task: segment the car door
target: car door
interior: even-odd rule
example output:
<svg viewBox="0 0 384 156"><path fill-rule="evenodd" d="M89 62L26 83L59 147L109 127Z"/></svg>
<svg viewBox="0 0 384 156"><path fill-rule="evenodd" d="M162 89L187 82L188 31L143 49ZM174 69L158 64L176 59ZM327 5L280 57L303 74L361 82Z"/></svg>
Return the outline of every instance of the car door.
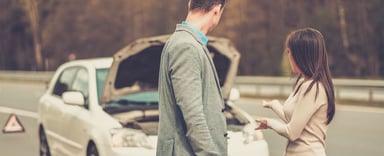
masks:
<svg viewBox="0 0 384 156"><path fill-rule="evenodd" d="M64 117L63 111L66 106L63 102L62 98L62 94L67 91L71 90L70 86L72 85L73 80L78 68L73 67L69 67L62 70L59 76L56 80L54 87L51 94L46 99L42 101L44 104L44 108L43 112L45 121L44 124L45 129L50 145L51 155L64 155L65 152L62 147L66 141L65 137L61 134L66 125L63 125L63 115Z"/></svg>
<svg viewBox="0 0 384 156"><path fill-rule="evenodd" d="M63 109L63 124L65 127L62 132L62 134L67 140L66 144L67 145L63 146L68 154L72 156L75 155L81 155L82 151L86 150L87 141L88 143L88 138L86 134L88 127L89 129L90 117L90 112L88 108L89 102L88 104L89 94L89 73L86 68L81 67L78 70L71 86L71 91L77 91L82 93L85 99L85 105L83 106L65 104L65 109Z"/></svg>

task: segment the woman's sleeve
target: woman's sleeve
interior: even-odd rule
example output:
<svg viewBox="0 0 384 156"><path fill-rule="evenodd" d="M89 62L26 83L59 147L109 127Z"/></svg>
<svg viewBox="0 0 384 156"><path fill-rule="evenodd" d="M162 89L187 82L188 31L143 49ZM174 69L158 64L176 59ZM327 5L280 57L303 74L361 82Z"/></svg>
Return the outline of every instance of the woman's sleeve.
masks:
<svg viewBox="0 0 384 156"><path fill-rule="evenodd" d="M315 85L305 96L304 93L306 88L305 86L303 90L302 88L301 90L297 96L299 96L297 102L294 107L294 111L291 118L289 122L282 123L282 122L272 119L267 119L267 123L268 127L272 129L281 135L292 141L296 140L300 135L310 119L317 110L321 105L319 101L320 96L315 100L316 95L317 93ZM321 92L320 87L319 88L319 92ZM318 94L321 95L321 93Z"/></svg>
<svg viewBox="0 0 384 156"><path fill-rule="evenodd" d="M279 118L286 122L287 122L286 119L285 114L283 110L283 105L277 100L272 100L271 103L271 108L277 115L278 117L279 115Z"/></svg>

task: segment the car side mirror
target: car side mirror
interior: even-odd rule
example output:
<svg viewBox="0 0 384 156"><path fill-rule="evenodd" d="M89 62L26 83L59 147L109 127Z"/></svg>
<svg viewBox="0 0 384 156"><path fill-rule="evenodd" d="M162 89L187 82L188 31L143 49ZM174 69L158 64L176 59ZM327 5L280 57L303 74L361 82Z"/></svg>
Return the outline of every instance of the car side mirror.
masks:
<svg viewBox="0 0 384 156"><path fill-rule="evenodd" d="M240 98L240 94L239 90L235 88L231 88L229 98L229 100L234 101L239 99Z"/></svg>
<svg viewBox="0 0 384 156"><path fill-rule="evenodd" d="M64 103L72 105L84 106L85 104L85 102L84 97L82 93L77 91L67 91L62 94L62 96Z"/></svg>

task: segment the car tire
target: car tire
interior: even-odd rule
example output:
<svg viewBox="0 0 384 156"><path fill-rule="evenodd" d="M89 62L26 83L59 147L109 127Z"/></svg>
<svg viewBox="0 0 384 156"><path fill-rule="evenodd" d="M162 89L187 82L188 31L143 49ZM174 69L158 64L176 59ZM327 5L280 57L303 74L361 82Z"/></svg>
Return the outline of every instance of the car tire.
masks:
<svg viewBox="0 0 384 156"><path fill-rule="evenodd" d="M92 142L90 142L87 149L87 156L99 156L98 151L96 145Z"/></svg>
<svg viewBox="0 0 384 156"><path fill-rule="evenodd" d="M44 129L42 128L40 128L39 133L39 143L40 141L39 150L39 155L42 156L48 156L52 155L50 153L49 147L45 133Z"/></svg>

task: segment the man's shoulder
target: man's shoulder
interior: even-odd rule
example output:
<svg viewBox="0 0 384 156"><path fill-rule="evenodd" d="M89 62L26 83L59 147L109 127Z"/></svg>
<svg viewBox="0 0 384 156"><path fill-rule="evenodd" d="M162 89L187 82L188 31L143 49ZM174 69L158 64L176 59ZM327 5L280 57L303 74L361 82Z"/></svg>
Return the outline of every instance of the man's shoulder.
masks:
<svg viewBox="0 0 384 156"><path fill-rule="evenodd" d="M195 39L191 33L192 32L182 31L177 31L175 32L170 36L169 41L176 42L176 43L181 42L187 42L195 44L199 44L199 42Z"/></svg>

